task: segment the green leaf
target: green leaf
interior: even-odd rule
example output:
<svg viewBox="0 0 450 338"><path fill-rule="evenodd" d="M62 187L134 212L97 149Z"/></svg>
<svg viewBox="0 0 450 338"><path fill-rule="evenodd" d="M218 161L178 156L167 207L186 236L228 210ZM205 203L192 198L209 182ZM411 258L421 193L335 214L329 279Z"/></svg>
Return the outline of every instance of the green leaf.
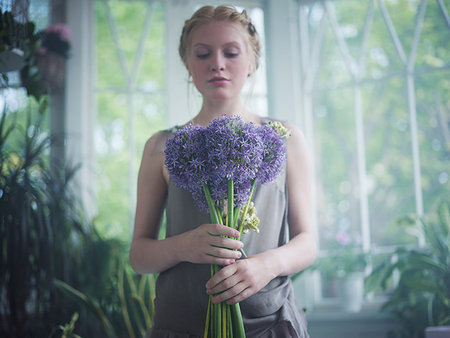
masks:
<svg viewBox="0 0 450 338"><path fill-rule="evenodd" d="M450 202L446 200L444 200L439 204L437 212L438 216L441 233L445 236L447 240L447 244L450 244Z"/></svg>
<svg viewBox="0 0 450 338"><path fill-rule="evenodd" d="M99 318L102 324L103 328L105 332L109 338L117 338L117 334L115 332L113 327L105 314L97 302L80 291L72 287L66 283L58 279L54 279L54 283L57 288L66 294L83 303Z"/></svg>
<svg viewBox="0 0 450 338"><path fill-rule="evenodd" d="M364 284L365 284L365 288L368 292L373 291L380 287L385 290L388 281L391 277L394 270L398 267L398 263L391 263L391 257L388 257L377 266L368 277L366 277Z"/></svg>

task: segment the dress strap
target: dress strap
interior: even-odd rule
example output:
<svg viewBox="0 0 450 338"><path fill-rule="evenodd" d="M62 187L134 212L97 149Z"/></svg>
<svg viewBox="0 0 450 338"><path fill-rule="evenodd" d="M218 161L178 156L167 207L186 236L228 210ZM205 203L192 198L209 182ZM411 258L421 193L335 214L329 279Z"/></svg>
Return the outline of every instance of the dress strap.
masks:
<svg viewBox="0 0 450 338"><path fill-rule="evenodd" d="M170 128L166 129L166 131L174 134L175 133L183 127L179 125L176 125Z"/></svg>

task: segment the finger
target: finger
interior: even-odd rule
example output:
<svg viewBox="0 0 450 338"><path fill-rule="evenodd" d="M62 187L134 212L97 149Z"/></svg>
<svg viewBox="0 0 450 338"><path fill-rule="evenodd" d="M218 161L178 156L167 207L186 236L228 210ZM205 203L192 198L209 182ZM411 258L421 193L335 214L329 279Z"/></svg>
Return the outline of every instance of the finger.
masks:
<svg viewBox="0 0 450 338"><path fill-rule="evenodd" d="M234 250L238 250L243 248L243 242L233 239L230 238L213 236L210 240L211 245L216 247L229 249Z"/></svg>
<svg viewBox="0 0 450 338"><path fill-rule="evenodd" d="M209 264L213 264L221 266L227 266L231 265L235 263L235 259L230 259L214 257L214 256L207 255L208 258L205 261L205 263Z"/></svg>
<svg viewBox="0 0 450 338"><path fill-rule="evenodd" d="M243 282L239 282L241 283L236 284L231 288L227 289L227 290L212 297L212 302L216 304L222 302L239 302L241 298L244 299L243 296L244 296L247 289L248 289L246 286Z"/></svg>
<svg viewBox="0 0 450 338"><path fill-rule="evenodd" d="M255 294L255 290L254 292L251 288L247 288L235 296L226 300L226 302L228 305L232 305L238 303Z"/></svg>
<svg viewBox="0 0 450 338"><path fill-rule="evenodd" d="M208 288L206 290L208 294L212 295L216 295L226 291L234 287L238 284L242 282L240 277L236 274L234 274L229 277L224 279L216 277L221 277L219 276L214 276L212 279L211 283L212 287ZM214 280L215 277L217 278L218 279Z"/></svg>
<svg viewBox="0 0 450 338"><path fill-rule="evenodd" d="M207 290L215 288L216 286L217 285L226 279L231 277L232 276L237 272L237 268L235 264L228 266L221 269L210 278L205 285L205 286Z"/></svg>
<svg viewBox="0 0 450 338"><path fill-rule="evenodd" d="M240 234L238 230L232 228L224 225L216 224L208 224L208 230L207 230L210 235L217 236L226 236L235 238L239 238Z"/></svg>
<svg viewBox="0 0 450 338"><path fill-rule="evenodd" d="M242 255L240 251L236 251L225 248L215 247L216 246L211 246L208 251L207 254L218 258L231 259L237 259L241 258L241 254Z"/></svg>

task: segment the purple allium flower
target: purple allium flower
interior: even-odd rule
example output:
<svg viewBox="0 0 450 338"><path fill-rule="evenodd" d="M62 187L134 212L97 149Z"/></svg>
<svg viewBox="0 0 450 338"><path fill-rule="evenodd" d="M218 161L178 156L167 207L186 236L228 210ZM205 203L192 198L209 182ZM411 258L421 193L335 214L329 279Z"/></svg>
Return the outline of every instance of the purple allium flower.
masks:
<svg viewBox="0 0 450 338"><path fill-rule="evenodd" d="M188 125L177 131L167 142L165 152L165 164L172 180L178 186L193 193L202 190L202 182L208 181L209 175L208 171L207 154L205 151L205 145L204 128L192 125Z"/></svg>
<svg viewBox="0 0 450 338"><path fill-rule="evenodd" d="M275 130L266 125L264 125L258 128L258 131L264 146L262 162L257 175L257 184L264 184L274 180L281 170L286 160L286 144Z"/></svg>
<svg viewBox="0 0 450 338"><path fill-rule="evenodd" d="M247 203L253 181L256 179L258 184L264 184L274 179L281 170L286 157L286 147L281 137L274 129L267 126L258 127L250 122L245 122L237 116L223 116L214 120L206 127L189 125L177 131L167 142L165 153L166 157L165 164L172 180L177 186L190 192L194 200L196 206L203 210L209 210L202 188L202 184L207 183L212 199L217 207L222 208L225 201L228 197L228 180L232 178L234 185L234 206L242 206Z"/></svg>
<svg viewBox="0 0 450 338"><path fill-rule="evenodd" d="M263 145L258 132L258 128L253 123L245 122L236 116L223 116L212 121L210 125L206 128L206 148L209 155L209 162L211 166L212 181L211 182L211 195L216 200L220 200L227 197L227 181L232 178L235 186L235 205L242 205L249 193L252 181L256 176L262 160L262 155Z"/></svg>

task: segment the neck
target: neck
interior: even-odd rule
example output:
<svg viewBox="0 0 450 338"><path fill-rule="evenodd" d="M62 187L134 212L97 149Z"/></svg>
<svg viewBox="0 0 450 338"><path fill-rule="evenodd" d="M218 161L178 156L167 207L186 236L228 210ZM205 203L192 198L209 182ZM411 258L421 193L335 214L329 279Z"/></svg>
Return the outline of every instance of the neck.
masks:
<svg viewBox="0 0 450 338"><path fill-rule="evenodd" d="M225 101L203 102L202 107L198 115L194 117L192 121L194 124L198 124L204 126L208 125L212 120L221 116L225 115L232 116L230 115L240 116L244 120L252 121L257 123L256 116L249 112L245 107L240 100L235 102Z"/></svg>

